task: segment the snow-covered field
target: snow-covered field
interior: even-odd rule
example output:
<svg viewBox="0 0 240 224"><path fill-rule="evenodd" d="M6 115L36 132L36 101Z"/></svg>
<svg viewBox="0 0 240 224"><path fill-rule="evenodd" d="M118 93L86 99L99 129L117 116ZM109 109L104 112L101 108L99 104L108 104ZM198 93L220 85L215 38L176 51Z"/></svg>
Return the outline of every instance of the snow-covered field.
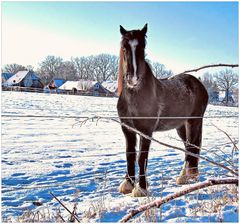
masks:
<svg viewBox="0 0 240 224"><path fill-rule="evenodd" d="M181 152L152 143L149 157L148 170L148 180L151 194L151 198L133 198L118 193L118 187L124 177L126 167L125 152L125 141L118 123L108 120L91 120L80 125L78 117L85 116L117 116L116 106L117 98L104 98L36 93L10 92L2 92L2 144L1 154L2 158L2 216L4 220L13 221L28 210L34 211L38 210L48 216L49 220L55 221L52 215L60 211L63 218L67 219L69 215L52 196L50 192L57 196L71 211L77 201L77 214L81 221L90 222L118 222L128 210L146 202L176 191L180 186L175 185L175 180L181 170L184 156ZM227 203L215 212L204 208L198 213L197 207L210 205L214 201L219 200L219 194L223 194L230 190L218 187L219 191L213 190L211 195L207 190L185 196L164 205L150 216L140 217L135 221L189 222L214 222L221 221L238 222L238 208L237 203ZM208 149L202 151L202 155L219 162L224 162L223 158L232 157L232 146L226 135L215 128L212 123L227 132L233 139L238 140L238 118L208 118L204 119L203 138L203 148ZM201 181L205 180L210 177L226 177L227 171L201 160L200 165ZM238 108L214 106L209 105L205 116L238 116ZM153 137L168 144L184 147L177 136L176 130L165 132L155 133ZM41 202L42 206L37 206L32 203L37 201ZM28 117L17 117L17 115L32 115ZM229 191L229 196L237 197ZM13 118L4 115L15 115ZM57 118L58 115L63 117Z"/></svg>

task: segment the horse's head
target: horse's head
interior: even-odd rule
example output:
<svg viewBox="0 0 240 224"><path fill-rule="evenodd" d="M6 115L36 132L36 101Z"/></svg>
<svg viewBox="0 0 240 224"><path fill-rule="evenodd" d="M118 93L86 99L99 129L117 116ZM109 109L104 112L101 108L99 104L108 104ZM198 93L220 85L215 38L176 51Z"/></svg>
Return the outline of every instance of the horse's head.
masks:
<svg viewBox="0 0 240 224"><path fill-rule="evenodd" d="M137 88L139 85L144 71L145 59L145 53L144 53L146 42L145 38L146 36L147 28L147 24L140 30L133 30L129 31L125 30L121 25L120 28L120 32L122 36L121 46L120 53L119 76L119 80L120 78L123 83L123 79L125 79L128 88ZM121 92L121 90L118 91Z"/></svg>

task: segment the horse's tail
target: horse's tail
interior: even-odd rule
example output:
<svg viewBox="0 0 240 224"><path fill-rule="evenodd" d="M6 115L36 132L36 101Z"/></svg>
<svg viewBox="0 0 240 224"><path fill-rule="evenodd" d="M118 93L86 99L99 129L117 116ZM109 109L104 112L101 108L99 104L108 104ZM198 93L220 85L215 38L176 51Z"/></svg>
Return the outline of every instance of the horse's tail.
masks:
<svg viewBox="0 0 240 224"><path fill-rule="evenodd" d="M123 50L121 46L120 51L119 63L118 74L118 95L119 97L121 93L123 88Z"/></svg>

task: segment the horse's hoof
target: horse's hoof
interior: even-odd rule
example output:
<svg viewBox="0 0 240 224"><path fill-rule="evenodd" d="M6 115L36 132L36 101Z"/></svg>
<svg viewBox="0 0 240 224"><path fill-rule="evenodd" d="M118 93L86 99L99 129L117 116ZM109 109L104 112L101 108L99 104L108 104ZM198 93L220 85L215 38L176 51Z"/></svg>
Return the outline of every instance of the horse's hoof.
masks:
<svg viewBox="0 0 240 224"><path fill-rule="evenodd" d="M184 176L180 176L176 178L176 184L179 185L183 185L188 183L189 182L187 177L185 174Z"/></svg>
<svg viewBox="0 0 240 224"><path fill-rule="evenodd" d="M148 191L147 190L140 187L138 183L134 188L132 192L132 197L144 197L148 196Z"/></svg>
<svg viewBox="0 0 240 224"><path fill-rule="evenodd" d="M176 178L176 184L181 185L187 184L193 181L197 181L199 176L198 170L196 169L185 169L181 171L180 176Z"/></svg>
<svg viewBox="0 0 240 224"><path fill-rule="evenodd" d="M120 185L119 188L119 192L124 194L128 194L131 193L134 188L134 185L129 181L125 179Z"/></svg>

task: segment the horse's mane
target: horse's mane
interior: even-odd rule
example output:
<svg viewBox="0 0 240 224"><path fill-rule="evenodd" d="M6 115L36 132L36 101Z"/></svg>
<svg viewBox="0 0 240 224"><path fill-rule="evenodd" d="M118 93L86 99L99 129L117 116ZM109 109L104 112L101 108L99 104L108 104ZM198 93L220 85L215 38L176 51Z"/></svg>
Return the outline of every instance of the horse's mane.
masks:
<svg viewBox="0 0 240 224"><path fill-rule="evenodd" d="M123 88L123 59L124 61L123 53L123 49L124 48L120 47L120 52L119 61L118 76L118 95L119 97L121 93Z"/></svg>

